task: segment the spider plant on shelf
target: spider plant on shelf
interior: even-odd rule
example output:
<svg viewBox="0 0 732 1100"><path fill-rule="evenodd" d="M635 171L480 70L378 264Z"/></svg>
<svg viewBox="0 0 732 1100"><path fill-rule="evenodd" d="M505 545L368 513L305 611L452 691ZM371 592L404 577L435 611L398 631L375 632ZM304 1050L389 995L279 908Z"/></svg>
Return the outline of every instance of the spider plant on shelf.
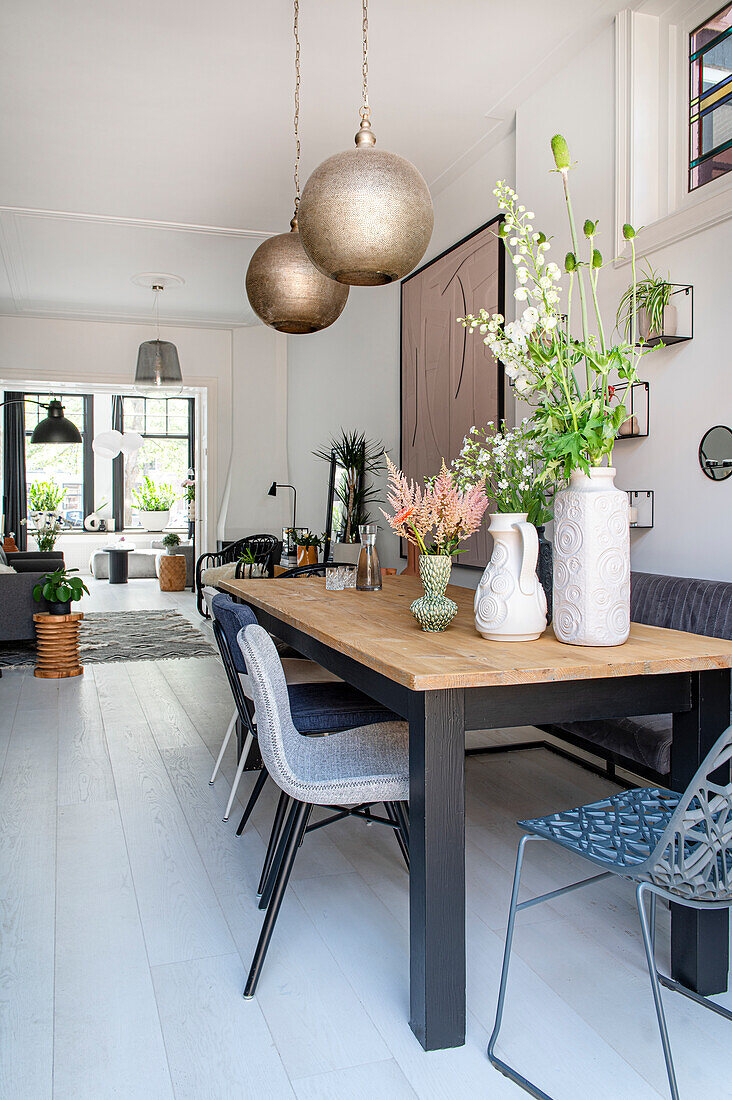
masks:
<svg viewBox="0 0 732 1100"><path fill-rule="evenodd" d="M647 343L652 339L675 336L677 327L677 308L669 303L674 289L667 277L661 277L646 261L646 271L637 282L634 290L633 285L628 287L619 302L616 319L617 328L624 333L626 339L630 339L635 315L638 343Z"/></svg>

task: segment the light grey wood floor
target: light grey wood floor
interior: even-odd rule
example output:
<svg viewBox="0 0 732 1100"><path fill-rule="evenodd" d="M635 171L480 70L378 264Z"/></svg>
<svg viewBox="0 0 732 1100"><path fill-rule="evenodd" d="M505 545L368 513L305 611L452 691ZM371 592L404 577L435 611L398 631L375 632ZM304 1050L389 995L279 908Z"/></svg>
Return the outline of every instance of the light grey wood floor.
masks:
<svg viewBox="0 0 732 1100"><path fill-rule="evenodd" d="M235 763L232 752L214 789L207 782L231 709L228 687L216 658L88 666L83 678L67 682L38 681L27 670L6 673L0 682L0 1099L5 1100L163 1100L394 1098L520 1097L524 1095L491 1068L484 1053L492 1022L519 818L594 799L613 789L609 783L543 750L471 759L468 764L467 884L468 894L468 1038L462 1049L424 1054L408 1027L408 879L389 831L351 820L311 834L302 848L255 1000L246 1003L240 994L260 924L254 893L274 804L274 790L266 791L243 838L235 838L236 811L227 825L220 821ZM666 1096L665 1077L631 889L613 881L530 911L520 921L503 1042L503 1053L560 1100ZM682 1096L731 1095L732 1031L726 1022L669 994L666 1001ZM154 581L134 581L125 587L93 582L86 610L174 606L196 621L191 593L161 594ZM540 892L570 881L577 871L570 858L549 849L528 849L527 888ZM668 951L668 916L662 912L659 940L662 962ZM245 776L240 799L245 800L253 780Z"/></svg>

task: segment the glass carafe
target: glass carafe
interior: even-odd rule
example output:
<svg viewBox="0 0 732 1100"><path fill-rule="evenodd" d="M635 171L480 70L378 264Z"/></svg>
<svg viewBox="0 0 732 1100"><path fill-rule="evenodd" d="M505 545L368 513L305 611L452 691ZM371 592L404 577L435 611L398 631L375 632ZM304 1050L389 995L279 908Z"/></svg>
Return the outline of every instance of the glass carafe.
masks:
<svg viewBox="0 0 732 1100"><path fill-rule="evenodd" d="M362 591L376 591L382 588L380 565L375 543L378 527L374 522L359 526L359 533L361 545L357 571L356 588Z"/></svg>

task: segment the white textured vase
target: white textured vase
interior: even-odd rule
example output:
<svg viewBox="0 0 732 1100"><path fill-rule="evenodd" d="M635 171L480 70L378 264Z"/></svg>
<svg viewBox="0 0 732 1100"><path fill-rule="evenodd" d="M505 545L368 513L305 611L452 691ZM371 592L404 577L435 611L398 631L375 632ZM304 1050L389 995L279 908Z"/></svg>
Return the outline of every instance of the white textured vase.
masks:
<svg viewBox="0 0 732 1100"><path fill-rule="evenodd" d="M475 594L474 607L476 628L485 639L500 641L529 641L539 638L546 626L546 598L536 572L538 553L538 536L535 526L527 522L527 513L497 513L491 515L490 533L494 542L491 559L484 572Z"/></svg>
<svg viewBox="0 0 732 1100"><path fill-rule="evenodd" d="M569 644L593 646L617 646L626 642L630 629L630 560L629 505L627 494L614 486L615 469L611 467L591 467L589 476L578 470L571 475L569 487L557 494L554 504L554 602L553 627L558 640Z"/></svg>

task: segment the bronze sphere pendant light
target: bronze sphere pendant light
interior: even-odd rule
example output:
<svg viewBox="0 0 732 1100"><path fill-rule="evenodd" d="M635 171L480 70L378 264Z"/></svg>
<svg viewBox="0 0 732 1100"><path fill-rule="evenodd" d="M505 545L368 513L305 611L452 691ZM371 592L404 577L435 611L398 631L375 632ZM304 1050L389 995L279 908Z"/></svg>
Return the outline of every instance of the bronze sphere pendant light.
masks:
<svg viewBox="0 0 732 1100"><path fill-rule="evenodd" d="M292 334L308 334L327 328L340 316L348 297L348 289L328 278L313 265L304 251L298 229L298 209L300 201L299 174L300 147L299 132L300 58L299 25L299 2L294 0L295 76L294 117L295 149L294 183L295 187L294 215L291 221L291 231L267 239L254 251L246 275L246 291L252 309L265 324L281 332Z"/></svg>
<svg viewBox="0 0 732 1100"><path fill-rule="evenodd" d="M434 218L431 197L426 182L415 166L401 156L374 148L376 139L371 127L368 94L368 35L367 0L362 0L362 45L363 51L361 125L355 137L356 149L330 156L312 173L303 190L299 215L301 237L306 254L322 272L341 283L362 286L382 285L401 278L415 268L426 251L432 234Z"/></svg>

